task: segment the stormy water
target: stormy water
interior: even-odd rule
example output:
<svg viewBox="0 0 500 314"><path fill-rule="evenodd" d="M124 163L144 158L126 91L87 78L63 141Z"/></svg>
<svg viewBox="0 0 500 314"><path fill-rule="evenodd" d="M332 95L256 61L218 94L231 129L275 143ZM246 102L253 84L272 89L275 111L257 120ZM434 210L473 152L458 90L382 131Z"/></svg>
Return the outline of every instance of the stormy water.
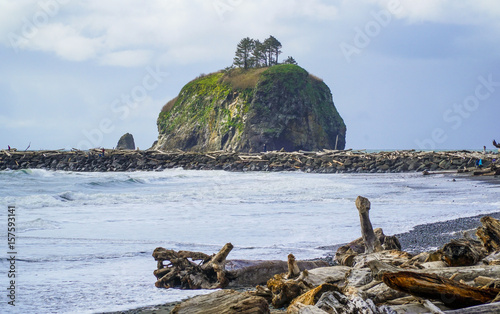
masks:
<svg viewBox="0 0 500 314"><path fill-rule="evenodd" d="M221 171L191 171L175 169L159 172L85 173L36 170L0 171L0 210L1 242L0 278L1 294L0 313L89 313L123 310L175 301L208 291L186 291L154 288L155 278L152 273L156 266L151 254L158 245L169 249L200 251L209 254L217 252L226 242L235 245L228 259L282 259L292 252L298 259L318 258L333 253L326 248L360 237L358 214L353 201L360 194L372 202L371 218L374 227L382 227L386 235L407 232L417 225L500 211L497 185L445 175L425 176L418 174L310 174L298 172L264 173L233 173ZM15 206L15 298L15 307L8 304L9 272L10 267L7 229L8 205Z"/></svg>

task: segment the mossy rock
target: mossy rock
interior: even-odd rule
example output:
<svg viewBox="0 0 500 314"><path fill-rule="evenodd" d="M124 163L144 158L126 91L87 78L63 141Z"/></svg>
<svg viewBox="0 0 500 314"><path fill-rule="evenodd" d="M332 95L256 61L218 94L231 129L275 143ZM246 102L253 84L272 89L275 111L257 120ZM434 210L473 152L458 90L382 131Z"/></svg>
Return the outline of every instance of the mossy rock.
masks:
<svg viewBox="0 0 500 314"><path fill-rule="evenodd" d="M344 149L346 127L333 102L330 90L324 82L297 65L286 64L263 68L245 70L241 69L234 69L226 72L222 71L201 76L185 85L176 98L166 104L159 115L158 122L159 138L154 148L168 150L177 149L188 151L209 151L218 150L248 152L261 152L265 147L269 150L279 150L283 148L288 151L334 149L336 144L338 149Z"/></svg>

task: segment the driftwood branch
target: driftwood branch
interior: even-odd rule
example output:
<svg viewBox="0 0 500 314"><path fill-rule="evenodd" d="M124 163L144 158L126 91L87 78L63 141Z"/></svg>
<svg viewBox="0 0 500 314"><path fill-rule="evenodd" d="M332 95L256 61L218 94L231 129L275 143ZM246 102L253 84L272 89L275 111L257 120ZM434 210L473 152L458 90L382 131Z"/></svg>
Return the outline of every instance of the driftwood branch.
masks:
<svg viewBox="0 0 500 314"><path fill-rule="evenodd" d="M154 274L158 279L154 286L161 288L169 288L178 287L184 289L201 289L222 288L228 285L228 281L224 267L224 263L227 256L233 247L231 243L227 243L219 252L211 257L203 253L197 252L167 250L161 247L154 249L153 256L158 264ZM200 265L194 262L192 262L198 260L202 261ZM168 261L169 263L165 268L164 261Z"/></svg>
<svg viewBox="0 0 500 314"><path fill-rule="evenodd" d="M393 289L407 293L419 297L437 300L441 301L448 306L452 308L460 308L482 304L492 301L499 293L500 289L487 288L487 289L473 287L448 279L439 276L434 274L419 273L413 272L404 271L393 273L387 273L382 276L384 283Z"/></svg>

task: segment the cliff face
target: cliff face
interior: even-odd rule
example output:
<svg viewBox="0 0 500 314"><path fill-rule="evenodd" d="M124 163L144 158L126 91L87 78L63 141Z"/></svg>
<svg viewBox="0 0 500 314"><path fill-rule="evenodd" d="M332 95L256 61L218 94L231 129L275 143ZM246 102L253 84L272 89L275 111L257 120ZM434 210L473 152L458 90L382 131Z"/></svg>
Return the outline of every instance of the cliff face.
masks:
<svg viewBox="0 0 500 314"><path fill-rule="evenodd" d="M296 65L277 65L269 68L244 70L236 69L228 73L220 72L207 75L196 79L185 85L177 97L165 105L157 121L159 133L158 141L153 147L157 149L169 150L177 148L186 151L213 151L218 150L248 152L262 152L265 144L267 150L279 150L283 148L287 151L334 149L338 135L337 149L344 149L346 128L345 124L334 106L331 93L327 85Z"/></svg>

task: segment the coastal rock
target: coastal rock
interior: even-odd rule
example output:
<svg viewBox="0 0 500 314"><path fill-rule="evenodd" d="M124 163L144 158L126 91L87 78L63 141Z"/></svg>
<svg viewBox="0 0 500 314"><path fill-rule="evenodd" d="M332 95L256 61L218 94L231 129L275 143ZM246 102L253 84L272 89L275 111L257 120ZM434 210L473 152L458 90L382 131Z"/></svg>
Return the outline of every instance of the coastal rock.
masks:
<svg viewBox="0 0 500 314"><path fill-rule="evenodd" d="M300 150L315 151L323 149L344 149L345 145L346 126L334 105L331 92L326 84L297 65L284 64L265 68L223 71L202 76L184 86L178 96L164 106L157 121L159 133L158 141L153 149L169 150L180 149L184 151L204 152L217 150L247 152L259 152L270 150L296 151Z"/></svg>
<svg viewBox="0 0 500 314"><path fill-rule="evenodd" d="M123 150L135 150L135 144L134 139L132 134L128 133L126 133L120 138L117 144L116 149Z"/></svg>
<svg viewBox="0 0 500 314"><path fill-rule="evenodd" d="M202 295L191 298L175 306L171 313L174 314L223 314L246 313L270 313L269 306L267 302L264 298L252 295L248 293L243 293L232 290L221 290L206 295Z"/></svg>

